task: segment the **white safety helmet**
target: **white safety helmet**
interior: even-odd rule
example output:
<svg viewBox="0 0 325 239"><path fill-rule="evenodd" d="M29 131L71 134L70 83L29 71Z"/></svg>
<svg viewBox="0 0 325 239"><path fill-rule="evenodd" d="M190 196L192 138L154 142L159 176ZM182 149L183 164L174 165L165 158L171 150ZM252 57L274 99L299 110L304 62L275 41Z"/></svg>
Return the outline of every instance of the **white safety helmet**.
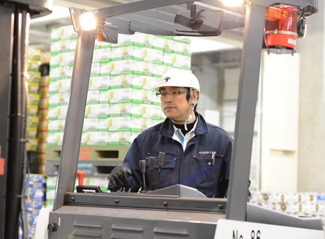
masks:
<svg viewBox="0 0 325 239"><path fill-rule="evenodd" d="M199 82L197 78L191 71L187 70L173 68L173 69L167 71L161 78L159 82L159 86L154 89L158 91L162 87L168 86L183 87L187 87L195 89L199 92L200 92L200 87Z"/></svg>

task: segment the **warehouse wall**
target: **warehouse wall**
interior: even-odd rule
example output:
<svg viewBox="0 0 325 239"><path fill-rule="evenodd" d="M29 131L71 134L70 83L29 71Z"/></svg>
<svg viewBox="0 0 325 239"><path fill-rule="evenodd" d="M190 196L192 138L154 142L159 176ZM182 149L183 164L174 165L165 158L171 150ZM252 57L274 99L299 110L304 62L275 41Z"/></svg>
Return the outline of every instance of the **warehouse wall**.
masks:
<svg viewBox="0 0 325 239"><path fill-rule="evenodd" d="M325 23L324 12L325 10L324 1L318 1L319 12L314 16L307 19L308 28L307 37L298 41L298 50L301 56L300 81L299 126L299 147L300 151L299 158L299 168L298 191L312 191L325 192L325 141L324 137L325 133L325 48L325 36L324 29Z"/></svg>
<svg viewBox="0 0 325 239"><path fill-rule="evenodd" d="M264 50L262 53L262 68L260 80L261 98L260 96L261 108L261 124L260 131L261 153L261 190L272 192L293 192L297 191L298 163L298 157L299 153L298 144L299 86L299 54L297 53L293 56L290 54L267 54Z"/></svg>

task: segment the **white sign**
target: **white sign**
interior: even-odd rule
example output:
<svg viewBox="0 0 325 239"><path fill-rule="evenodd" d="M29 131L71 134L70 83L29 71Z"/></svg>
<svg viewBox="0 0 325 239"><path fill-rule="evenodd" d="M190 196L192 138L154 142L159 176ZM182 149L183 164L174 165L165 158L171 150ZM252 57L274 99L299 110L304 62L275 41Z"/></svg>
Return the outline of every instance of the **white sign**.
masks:
<svg viewBox="0 0 325 239"><path fill-rule="evenodd" d="M218 223L214 239L324 239L324 231L306 229L273 225L266 224L238 221L222 219L218 221Z"/></svg>

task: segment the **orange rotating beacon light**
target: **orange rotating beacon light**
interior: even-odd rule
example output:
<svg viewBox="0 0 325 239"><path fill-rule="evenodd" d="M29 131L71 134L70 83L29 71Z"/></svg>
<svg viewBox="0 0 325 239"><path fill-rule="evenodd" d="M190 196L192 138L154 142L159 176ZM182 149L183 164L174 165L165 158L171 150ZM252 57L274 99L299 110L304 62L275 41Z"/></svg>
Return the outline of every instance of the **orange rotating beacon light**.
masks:
<svg viewBox="0 0 325 239"><path fill-rule="evenodd" d="M283 4L279 5L271 6L266 9L266 15L265 20L266 18L265 31L265 44L267 48L277 48L279 49L284 48L293 50L296 45L296 40L298 36L297 30L298 18L298 12L297 8Z"/></svg>

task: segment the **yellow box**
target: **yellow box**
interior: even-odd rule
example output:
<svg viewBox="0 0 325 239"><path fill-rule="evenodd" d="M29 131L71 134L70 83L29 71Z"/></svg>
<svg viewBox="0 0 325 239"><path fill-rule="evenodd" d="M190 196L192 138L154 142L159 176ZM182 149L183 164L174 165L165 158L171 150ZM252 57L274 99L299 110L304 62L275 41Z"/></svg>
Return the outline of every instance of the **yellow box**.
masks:
<svg viewBox="0 0 325 239"><path fill-rule="evenodd" d="M38 112L38 105L34 105L30 104L28 106L28 115L37 116Z"/></svg>
<svg viewBox="0 0 325 239"><path fill-rule="evenodd" d="M45 98L41 98L39 105L39 108L42 109L48 109L49 107L49 98L47 97L43 97Z"/></svg>
<svg viewBox="0 0 325 239"><path fill-rule="evenodd" d="M38 140L40 144L46 143L47 142L47 138L48 132L44 131L46 132L38 132Z"/></svg>
<svg viewBox="0 0 325 239"><path fill-rule="evenodd" d="M37 127L27 127L27 138L36 138L37 134Z"/></svg>
<svg viewBox="0 0 325 239"><path fill-rule="evenodd" d="M28 91L29 93L38 94L39 88L39 83L37 82L30 82L28 87Z"/></svg>
<svg viewBox="0 0 325 239"><path fill-rule="evenodd" d="M39 143L38 146L38 152L41 153L45 153L47 145L47 143Z"/></svg>
<svg viewBox="0 0 325 239"><path fill-rule="evenodd" d="M32 139L28 138L27 141L28 139L26 146L27 151L37 151L38 144L38 140L36 139Z"/></svg>
<svg viewBox="0 0 325 239"><path fill-rule="evenodd" d="M44 98L48 98L49 96L49 88L47 87L41 87L39 91L39 94L41 99Z"/></svg>
<svg viewBox="0 0 325 239"><path fill-rule="evenodd" d="M43 120L39 121L39 123L38 130L41 131L48 131L48 120Z"/></svg>
<svg viewBox="0 0 325 239"><path fill-rule="evenodd" d="M40 87L49 87L50 77L48 76L42 76L40 79Z"/></svg>
<svg viewBox="0 0 325 239"><path fill-rule="evenodd" d="M43 120L47 120L48 118L48 109L41 109L39 112L38 117L39 115L39 120L42 121Z"/></svg>

